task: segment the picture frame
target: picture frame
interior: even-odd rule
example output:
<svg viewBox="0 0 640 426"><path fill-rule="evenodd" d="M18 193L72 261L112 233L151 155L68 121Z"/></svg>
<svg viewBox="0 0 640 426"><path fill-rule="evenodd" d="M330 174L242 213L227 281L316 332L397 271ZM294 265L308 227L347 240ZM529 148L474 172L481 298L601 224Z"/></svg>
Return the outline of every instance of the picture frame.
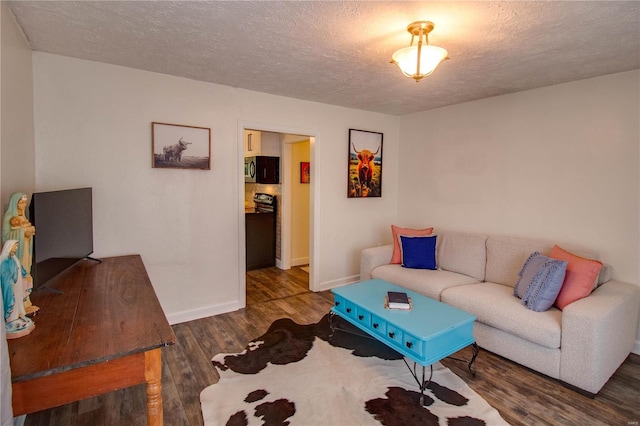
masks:
<svg viewBox="0 0 640 426"><path fill-rule="evenodd" d="M156 122L152 122L152 168L159 168L189 169L200 170L210 170L211 156L211 128Z"/></svg>
<svg viewBox="0 0 640 426"><path fill-rule="evenodd" d="M361 198L382 197L383 138L383 133L364 130L353 129L349 129L348 162L348 171L347 194L348 198Z"/></svg>
<svg viewBox="0 0 640 426"><path fill-rule="evenodd" d="M300 183L307 184L311 183L310 182L310 162L300 162Z"/></svg>

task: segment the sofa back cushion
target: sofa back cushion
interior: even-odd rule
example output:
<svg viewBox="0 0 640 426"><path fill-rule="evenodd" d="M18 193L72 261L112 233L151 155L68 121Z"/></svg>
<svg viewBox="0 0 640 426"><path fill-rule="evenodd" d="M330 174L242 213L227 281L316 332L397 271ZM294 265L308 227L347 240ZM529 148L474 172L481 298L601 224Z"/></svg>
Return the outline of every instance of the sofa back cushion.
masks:
<svg viewBox="0 0 640 426"><path fill-rule="evenodd" d="M546 256L548 256L556 243L542 240L496 236L488 237L486 244L487 252L487 260L485 281L489 282L493 282L514 287L519 278L518 274L526 261L532 253L537 251ZM585 249L574 247L570 247L572 252L584 257L595 259L599 258L597 253Z"/></svg>
<svg viewBox="0 0 640 426"><path fill-rule="evenodd" d="M519 273L525 262L533 252L539 252L543 254L548 254L553 246L553 243L536 240L507 237L492 237L488 238L486 245L487 249L486 281L497 283L514 287L519 278Z"/></svg>
<svg viewBox="0 0 640 426"><path fill-rule="evenodd" d="M445 270L460 273L474 278L479 281L485 281L486 249L486 245L487 237L483 235L467 233L443 232L438 232L438 238L437 255L436 259L438 267Z"/></svg>

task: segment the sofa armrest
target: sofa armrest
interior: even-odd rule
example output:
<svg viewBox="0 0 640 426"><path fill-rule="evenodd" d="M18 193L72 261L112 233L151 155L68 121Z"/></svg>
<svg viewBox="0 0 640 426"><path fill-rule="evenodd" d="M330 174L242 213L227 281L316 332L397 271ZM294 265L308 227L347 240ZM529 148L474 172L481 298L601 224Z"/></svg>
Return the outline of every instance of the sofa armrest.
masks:
<svg viewBox="0 0 640 426"><path fill-rule="evenodd" d="M371 279L371 273L376 267L387 264L391 261L393 250L393 245L384 245L386 246L381 246L364 249L361 253L360 272L360 281Z"/></svg>
<svg viewBox="0 0 640 426"><path fill-rule="evenodd" d="M562 328L560 380L585 390L594 394L598 392L629 354L634 346L637 331L640 307L640 289L637 285L611 280L596 289L592 294L569 305L562 311Z"/></svg>

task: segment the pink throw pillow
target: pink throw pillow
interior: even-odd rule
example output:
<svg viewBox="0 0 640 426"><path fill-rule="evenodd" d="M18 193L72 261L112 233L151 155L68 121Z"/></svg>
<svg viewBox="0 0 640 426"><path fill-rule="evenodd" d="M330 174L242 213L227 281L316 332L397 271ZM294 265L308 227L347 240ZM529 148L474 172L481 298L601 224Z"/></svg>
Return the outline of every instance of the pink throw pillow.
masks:
<svg viewBox="0 0 640 426"><path fill-rule="evenodd" d="M592 292L595 283L602 267L602 263L596 260L581 257L567 251L555 245L548 256L555 259L564 260L568 262L565 279L555 302L555 306L561 310L571 303L587 296Z"/></svg>
<svg viewBox="0 0 640 426"><path fill-rule="evenodd" d="M401 250L399 240L399 235L411 237L416 236L420 236L431 235L433 232L433 228L419 229L403 228L393 225L391 225L392 234L393 238L393 251L391 260L389 264L402 264L402 259Z"/></svg>

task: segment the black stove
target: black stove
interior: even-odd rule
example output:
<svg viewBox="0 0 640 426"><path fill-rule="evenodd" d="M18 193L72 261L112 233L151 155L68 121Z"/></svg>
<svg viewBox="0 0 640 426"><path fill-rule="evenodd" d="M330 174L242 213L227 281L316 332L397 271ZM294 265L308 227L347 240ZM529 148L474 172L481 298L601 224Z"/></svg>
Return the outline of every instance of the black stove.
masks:
<svg viewBox="0 0 640 426"><path fill-rule="evenodd" d="M267 213L271 212L275 213L277 206L277 199L275 195L268 194L264 193L255 193L253 200L255 205L255 209L256 213Z"/></svg>

